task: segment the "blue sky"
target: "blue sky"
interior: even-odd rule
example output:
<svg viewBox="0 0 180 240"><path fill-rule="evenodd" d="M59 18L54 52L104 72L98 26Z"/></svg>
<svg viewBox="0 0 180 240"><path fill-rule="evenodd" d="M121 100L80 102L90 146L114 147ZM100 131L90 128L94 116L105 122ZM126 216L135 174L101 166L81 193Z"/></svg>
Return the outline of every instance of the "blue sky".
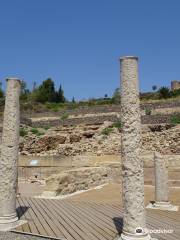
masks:
<svg viewBox="0 0 180 240"><path fill-rule="evenodd" d="M119 86L119 63L118 58L123 55L137 55L139 58L139 68L141 91L151 91L152 85L163 86L170 86L170 81L176 79L180 79L180 0L61 0L0 0L0 79L5 84L5 78L8 76L17 76L26 81L31 89L34 80L39 84L46 78L50 77L55 81L57 88L61 82L64 89L66 97L70 99L74 96L79 99L104 96L104 94L111 95L115 88Z"/></svg>

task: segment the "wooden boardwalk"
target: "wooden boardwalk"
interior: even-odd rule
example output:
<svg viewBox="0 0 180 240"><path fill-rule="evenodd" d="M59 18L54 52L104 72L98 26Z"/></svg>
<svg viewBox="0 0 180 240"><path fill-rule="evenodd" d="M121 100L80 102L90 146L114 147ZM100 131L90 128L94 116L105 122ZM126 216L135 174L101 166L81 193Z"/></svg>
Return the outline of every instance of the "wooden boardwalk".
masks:
<svg viewBox="0 0 180 240"><path fill-rule="evenodd" d="M20 218L29 221L27 223L13 230L13 231L23 233L48 237L55 239L80 240L112 240L118 237L121 232L122 226L122 207L117 204L88 202L69 200L55 200L19 197L17 201L17 210ZM156 237L160 240L180 240L180 212L168 212L153 210L147 210L147 225L148 229L172 230L174 232L165 234L164 233L156 234L150 234L154 237Z"/></svg>

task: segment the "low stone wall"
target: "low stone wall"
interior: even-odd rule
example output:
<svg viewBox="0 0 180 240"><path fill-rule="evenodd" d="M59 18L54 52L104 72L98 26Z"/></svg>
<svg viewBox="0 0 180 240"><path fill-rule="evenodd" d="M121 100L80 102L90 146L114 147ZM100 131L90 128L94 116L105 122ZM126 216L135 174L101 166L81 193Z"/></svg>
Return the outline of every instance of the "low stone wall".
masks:
<svg viewBox="0 0 180 240"><path fill-rule="evenodd" d="M65 113L69 115L74 115L76 116L85 114L89 114L108 113L115 112L119 113L120 111L120 105L111 104L113 105L109 105L89 106L83 106L73 109L61 109L58 111L57 112L49 111L45 112L43 109L43 112L31 112L27 113L27 112L22 113L22 117L30 118L35 117L39 118L42 117L55 116L59 117ZM167 102L147 103L142 103L141 105L141 109L144 110L148 108L148 109L175 108L180 107L180 101L176 101L172 102Z"/></svg>
<svg viewBox="0 0 180 240"><path fill-rule="evenodd" d="M106 121L115 122L119 120L119 117L115 114L113 115L106 115L100 116L102 115L96 116L95 116L71 118L65 120L57 119L51 119L45 120L33 121L30 119L23 118L21 122L23 124L25 124L33 127L37 127L56 126L60 126L64 125L65 126L78 125L82 124L89 125L101 124ZM156 115L145 115L141 116L142 124L155 124L170 123L170 119L172 115L173 114L158 114Z"/></svg>

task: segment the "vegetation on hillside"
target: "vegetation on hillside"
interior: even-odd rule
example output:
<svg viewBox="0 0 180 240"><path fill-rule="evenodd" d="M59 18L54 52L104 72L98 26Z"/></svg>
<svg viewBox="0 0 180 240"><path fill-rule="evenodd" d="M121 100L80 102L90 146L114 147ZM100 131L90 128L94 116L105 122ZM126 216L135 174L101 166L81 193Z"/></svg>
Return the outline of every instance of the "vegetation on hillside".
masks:
<svg viewBox="0 0 180 240"><path fill-rule="evenodd" d="M104 97L100 98L92 98L85 101L76 101L74 95L71 101L69 101L65 98L64 91L61 84L56 90L54 82L50 77L42 82L38 87L34 81L33 85L33 89L29 90L27 87L26 82L22 82L20 99L21 101L21 110L27 112L37 112L52 111L57 112L62 109L75 109L82 106L90 106L103 105L120 104L120 92L119 88L116 88L111 98L107 96L109 95L105 94L104 93ZM162 87L158 88L155 84L152 87L152 92L140 93L140 98L142 102L157 101L164 101L176 99L180 99L180 89L175 90L171 90L167 87ZM4 104L4 93L2 89L2 83L0 83L0 105L2 110ZM146 114L150 116L151 112L149 109L146 109Z"/></svg>

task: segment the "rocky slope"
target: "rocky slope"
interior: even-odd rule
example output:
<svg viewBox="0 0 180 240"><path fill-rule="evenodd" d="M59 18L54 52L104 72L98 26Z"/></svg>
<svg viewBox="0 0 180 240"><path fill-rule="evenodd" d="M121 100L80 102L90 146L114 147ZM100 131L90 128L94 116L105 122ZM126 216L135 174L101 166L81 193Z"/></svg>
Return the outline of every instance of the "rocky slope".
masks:
<svg viewBox="0 0 180 240"><path fill-rule="evenodd" d="M58 155L73 156L82 154L87 153L94 155L99 155L116 154L120 152L121 140L121 130L119 125L111 122L105 122L101 125L85 125L62 127L53 127L47 130L43 130L45 134L41 136L37 136L37 134L33 134L30 128L26 126L23 126L28 133L26 137L21 137L20 150L21 154L28 155L35 154L43 156L48 155ZM142 140L143 150L152 151L156 150L164 154L180 154L180 125L174 126L167 125L165 126L143 126L142 136Z"/></svg>

